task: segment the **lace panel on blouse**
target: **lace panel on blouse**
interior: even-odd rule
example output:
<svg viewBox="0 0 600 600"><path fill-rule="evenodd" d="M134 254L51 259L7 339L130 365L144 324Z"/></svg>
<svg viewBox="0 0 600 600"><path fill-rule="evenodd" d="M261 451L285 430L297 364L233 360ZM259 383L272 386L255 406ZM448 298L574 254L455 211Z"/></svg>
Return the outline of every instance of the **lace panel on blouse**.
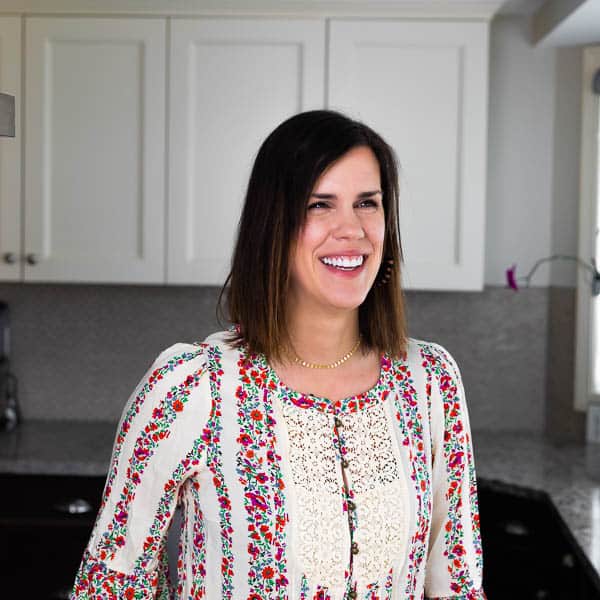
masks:
<svg viewBox="0 0 600 600"><path fill-rule="evenodd" d="M283 413L288 431L290 460L297 501L298 554L303 570L311 584L338 590L345 585L345 575L350 565L350 527L347 513L344 508L345 501L341 462L342 454L349 464L345 471L351 497L356 506L356 528L352 535L352 541L357 543L359 551L353 558L353 580L357 581L359 590L385 578L393 564L403 559L407 547L409 499L403 470L393 449L393 441L383 402L379 400L362 410L337 414L343 425L339 430L339 441L335 431L333 414L310 408L302 408L290 402L283 402Z"/></svg>

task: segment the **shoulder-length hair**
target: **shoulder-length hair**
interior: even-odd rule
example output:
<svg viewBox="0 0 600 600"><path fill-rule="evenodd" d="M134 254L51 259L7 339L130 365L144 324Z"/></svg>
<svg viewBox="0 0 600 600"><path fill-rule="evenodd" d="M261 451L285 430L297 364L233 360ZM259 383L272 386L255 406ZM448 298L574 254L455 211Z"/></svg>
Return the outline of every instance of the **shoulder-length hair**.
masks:
<svg viewBox="0 0 600 600"><path fill-rule="evenodd" d="M400 265L403 261L398 218L398 164L394 150L371 128L336 111L328 110L314 110L297 114L281 123L265 140L259 149L250 175L229 274L221 291L217 309L219 318L225 315L222 299L226 296L229 320L237 325L229 340L236 348L246 344L249 353L262 353L269 359L281 360L291 346L286 319L286 302L288 298L290 246L305 222L307 202L320 175L335 161L356 146L369 146L379 162L385 220L385 234L381 275L392 260L388 282L382 285L373 285L359 309L359 327L363 340L363 351L374 349L396 358L406 352L408 342Z"/></svg>

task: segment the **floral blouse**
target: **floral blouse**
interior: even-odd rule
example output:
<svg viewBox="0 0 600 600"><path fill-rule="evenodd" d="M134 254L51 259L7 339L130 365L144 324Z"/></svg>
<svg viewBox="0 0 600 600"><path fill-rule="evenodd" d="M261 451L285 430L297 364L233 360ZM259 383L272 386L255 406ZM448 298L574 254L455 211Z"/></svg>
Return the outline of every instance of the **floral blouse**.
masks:
<svg viewBox="0 0 600 600"><path fill-rule="evenodd" d="M287 388L262 355L252 355L228 345L226 332L218 332L202 342L177 343L160 353L129 398L121 417L99 513L75 579L71 600L127 599L340 600L442 599L485 600L482 584L482 561L475 470L467 409L460 372L452 356L439 344L410 338L407 353L397 360L382 355L379 381L370 390L335 403ZM177 504L182 512L176 582L170 581L166 537Z"/></svg>

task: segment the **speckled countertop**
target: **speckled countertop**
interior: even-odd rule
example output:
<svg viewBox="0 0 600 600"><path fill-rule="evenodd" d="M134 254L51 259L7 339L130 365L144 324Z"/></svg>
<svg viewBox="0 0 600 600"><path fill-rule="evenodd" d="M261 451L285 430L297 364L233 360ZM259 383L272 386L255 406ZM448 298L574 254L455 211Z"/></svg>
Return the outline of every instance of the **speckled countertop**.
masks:
<svg viewBox="0 0 600 600"><path fill-rule="evenodd" d="M600 444L570 443L557 443L528 433L502 432L474 432L473 438L477 476L489 480L497 480L507 483L546 492L578 544L598 575L600 575Z"/></svg>
<svg viewBox="0 0 600 600"><path fill-rule="evenodd" d="M547 492L569 529L598 574L600 574L600 445L558 444L528 433L474 432L473 437L477 473L479 477ZM103 475L107 473L116 427L115 423L31 421L22 424L14 433L0 433L0 473Z"/></svg>
<svg viewBox="0 0 600 600"><path fill-rule="evenodd" d="M110 422L59 421L31 421L23 422L16 430L9 432L0 432L0 473L49 474L80 475L107 475L117 424Z"/></svg>

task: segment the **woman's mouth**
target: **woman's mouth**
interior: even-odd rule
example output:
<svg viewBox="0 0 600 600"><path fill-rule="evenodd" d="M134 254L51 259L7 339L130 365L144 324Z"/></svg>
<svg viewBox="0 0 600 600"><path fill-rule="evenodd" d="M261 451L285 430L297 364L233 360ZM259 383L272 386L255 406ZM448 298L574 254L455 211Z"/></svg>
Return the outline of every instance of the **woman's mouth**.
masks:
<svg viewBox="0 0 600 600"><path fill-rule="evenodd" d="M321 262L332 271L345 272L356 272L361 271L367 257L364 255L358 255L354 256L328 256L320 258Z"/></svg>

